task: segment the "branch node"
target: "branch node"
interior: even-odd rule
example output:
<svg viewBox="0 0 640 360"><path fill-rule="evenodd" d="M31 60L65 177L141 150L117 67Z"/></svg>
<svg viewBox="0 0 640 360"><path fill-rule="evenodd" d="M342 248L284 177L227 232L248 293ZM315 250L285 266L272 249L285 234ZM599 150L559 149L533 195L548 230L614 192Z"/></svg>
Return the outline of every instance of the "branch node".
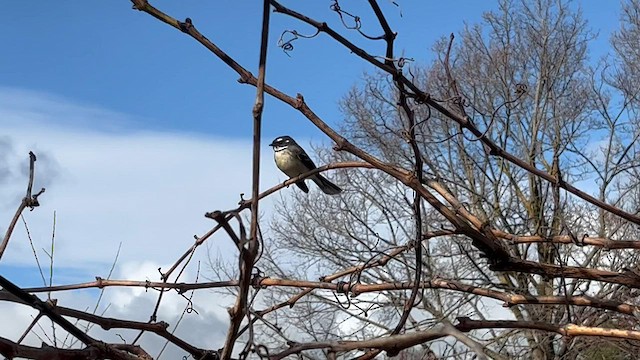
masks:
<svg viewBox="0 0 640 360"><path fill-rule="evenodd" d="M350 284L347 282L343 281L339 281L336 285L336 292L338 293L347 294L350 290Z"/></svg>
<svg viewBox="0 0 640 360"><path fill-rule="evenodd" d="M41 188L41 190L30 198L26 198L25 200L26 202L26 206L30 208L30 211L33 211L35 207L36 207L40 206L39 202L38 197L44 193L46 189L45 188Z"/></svg>
<svg viewBox="0 0 640 360"><path fill-rule="evenodd" d="M294 106L298 110L302 108L304 104L304 98L302 94L298 93L297 92L296 98L296 102Z"/></svg>
<svg viewBox="0 0 640 360"><path fill-rule="evenodd" d="M255 289L264 289L268 287L266 285L262 285L262 281L269 278L268 276L261 276L260 273L255 273L252 279L251 280L252 287Z"/></svg>
<svg viewBox="0 0 640 360"><path fill-rule="evenodd" d="M184 22L182 22L178 21L178 24L181 31L185 33L189 33L191 29L192 28L193 28L192 20L190 18L186 18Z"/></svg>
<svg viewBox="0 0 640 360"><path fill-rule="evenodd" d="M249 84L253 76L250 72L243 72L240 77L241 78L238 78L237 82L241 84Z"/></svg>
<svg viewBox="0 0 640 360"><path fill-rule="evenodd" d="M336 151L344 151L347 147L348 142L345 138L341 137L340 137L339 141L336 141L336 143L333 147L333 150Z"/></svg>
<svg viewBox="0 0 640 360"><path fill-rule="evenodd" d="M135 10L141 11L145 10L148 5L148 1L146 0L130 0L133 2L132 9L136 9Z"/></svg>
<svg viewBox="0 0 640 360"><path fill-rule="evenodd" d="M216 210L214 211L205 213L205 217L208 218L218 221L222 216L223 218L223 214L220 210Z"/></svg>
<svg viewBox="0 0 640 360"><path fill-rule="evenodd" d="M469 323L473 321L468 317L464 316L466 317L457 317L456 320L457 321L459 326L466 327Z"/></svg>

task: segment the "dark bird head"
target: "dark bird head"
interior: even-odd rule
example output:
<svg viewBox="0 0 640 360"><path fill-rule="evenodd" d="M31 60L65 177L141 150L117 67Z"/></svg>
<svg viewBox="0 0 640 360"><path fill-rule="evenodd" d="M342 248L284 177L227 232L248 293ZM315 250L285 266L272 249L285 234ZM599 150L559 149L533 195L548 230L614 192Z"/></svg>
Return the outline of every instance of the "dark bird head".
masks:
<svg viewBox="0 0 640 360"><path fill-rule="evenodd" d="M289 136L284 135L286 136L282 136L275 138L269 146L274 147L274 149L287 147L287 146L292 144L296 144L296 142Z"/></svg>

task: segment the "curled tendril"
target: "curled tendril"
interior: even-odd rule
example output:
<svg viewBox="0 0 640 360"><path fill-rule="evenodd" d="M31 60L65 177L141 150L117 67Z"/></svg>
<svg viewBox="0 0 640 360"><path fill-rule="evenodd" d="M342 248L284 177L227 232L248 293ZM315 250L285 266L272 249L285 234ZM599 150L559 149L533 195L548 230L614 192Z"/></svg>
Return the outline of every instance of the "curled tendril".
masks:
<svg viewBox="0 0 640 360"><path fill-rule="evenodd" d="M330 5L330 9L338 14L343 24L347 29L358 30L361 28L361 24L360 17L352 14L346 11L342 10L338 2L338 0L334 0L334 2ZM353 19L354 23L354 25L352 26L347 24L343 16L347 16Z"/></svg>
<svg viewBox="0 0 640 360"><path fill-rule="evenodd" d="M397 64L397 66L401 69L409 62L411 62L416 61L412 58L401 57L397 59L392 58L388 58L384 56L374 56L374 58L381 60L387 61L391 61Z"/></svg>
<svg viewBox="0 0 640 360"><path fill-rule="evenodd" d="M468 107L469 105L469 100L460 96L456 96L451 99L451 102L455 105L460 105L464 107Z"/></svg>
<svg viewBox="0 0 640 360"><path fill-rule="evenodd" d="M348 295L351 289L352 284L343 281L339 281L337 284L337 289L340 290L332 293L336 301L341 308L346 309L344 310L349 309L352 303L349 296ZM344 293L346 297L346 305L340 300L337 294L339 293ZM348 285L348 289L345 291L339 291L344 288L345 285Z"/></svg>
<svg viewBox="0 0 640 360"><path fill-rule="evenodd" d="M408 58L403 57L399 58L397 62L398 66L398 67L403 68L406 63L407 62L411 62L416 61L412 58Z"/></svg>
<svg viewBox="0 0 640 360"><path fill-rule="evenodd" d="M193 312L199 315L199 314L195 308L193 307L193 303L191 299L191 298L186 297L184 294L180 294L187 302L188 304L185 310L185 312L189 314Z"/></svg>
<svg viewBox="0 0 640 360"><path fill-rule="evenodd" d="M417 105L421 105L426 104L427 99L426 97L418 96L417 96L414 95L409 97L413 104Z"/></svg>
<svg viewBox="0 0 640 360"><path fill-rule="evenodd" d="M307 39L312 38L318 35L320 31L318 29L313 35L306 35L298 33L296 30L285 30L281 35L278 41L278 47L282 48L285 53L289 56L289 52L294 49L293 42L294 41L300 38L305 38Z"/></svg>
<svg viewBox="0 0 640 360"><path fill-rule="evenodd" d="M361 35L368 39L373 40L381 40L385 38L385 35L375 37L365 34L361 29L362 25L361 18L342 9L339 4L338 0L333 0L333 2L330 6L331 10L337 13L343 25L346 29L358 31ZM345 20L345 17L349 18L352 20L350 21ZM353 22L353 25L350 23Z"/></svg>
<svg viewBox="0 0 640 360"><path fill-rule="evenodd" d="M264 345L260 344L255 347L256 354L261 358L259 359L269 359L270 355L269 356L269 351L267 347Z"/></svg>

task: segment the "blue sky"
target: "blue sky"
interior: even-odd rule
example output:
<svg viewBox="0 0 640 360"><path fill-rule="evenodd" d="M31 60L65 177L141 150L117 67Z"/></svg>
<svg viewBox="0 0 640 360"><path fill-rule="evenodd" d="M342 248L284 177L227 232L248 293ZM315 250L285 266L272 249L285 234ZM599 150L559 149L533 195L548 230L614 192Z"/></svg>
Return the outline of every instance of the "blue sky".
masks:
<svg viewBox="0 0 640 360"><path fill-rule="evenodd" d="M81 103L96 105L144 119L127 127L172 131L190 131L203 134L249 138L254 88L236 83L237 75L190 38L143 13L132 10L130 1L94 1L91 6L81 6L75 1L43 2L35 6L27 2L2 1L4 20L0 26L0 40L5 56L0 57L0 86L15 87L54 94ZM267 80L292 94L301 92L314 108L330 122L339 123L336 103L363 71L372 69L323 36L310 40L299 40L289 58L276 46L280 33L286 29L295 29L308 34L310 29L278 14L273 14ZM254 73L257 63L261 5L255 1L153 1L156 6L179 19L191 17L198 29ZM399 10L386 1L381 1L389 10L389 18L400 33L398 49L404 49L407 56L426 61L430 58L429 49L435 39L461 28L463 21L478 21L481 12L496 6L490 2L420 2L418 6L407 3ZM292 111L274 101L269 101L266 108L264 136L274 137L284 132L316 138L315 130ZM328 8L330 1L290 2L297 9L314 13L317 18L339 27L338 18ZM380 33L374 19L363 20L364 30L374 34ZM350 9L345 2L344 8L363 17L371 14L361 5ZM383 52L383 43L366 41L367 48ZM86 126L99 128L105 125L93 123ZM307 71L318 66L323 71ZM442 13L454 14L448 20Z"/></svg>
<svg viewBox="0 0 640 360"><path fill-rule="evenodd" d="M129 0L104 0L87 3L69 0L36 2L0 0L0 51L0 146L7 154L0 154L0 234L4 232L26 184L23 170L29 149L39 154L37 186L47 186L40 209L25 214L38 252L49 244L53 210L57 211L56 283L91 281L95 275L106 276L119 243L124 243L115 277L157 280L157 267L166 267L193 242L193 234L201 234L212 226L201 214L212 209L233 209L241 193L250 191L252 107L256 89L237 83L237 75L191 38L141 12L132 10ZM281 15L273 13L266 81L291 95L303 93L308 104L330 125L340 125L341 119L336 103L366 72L374 69L322 35L310 40L299 39L289 57L275 45L283 30L296 30L307 35L313 30ZM400 9L387 0L379 0L398 35L396 52L424 64L432 61L431 47L435 40L481 20L481 13L498 7L495 1L399 1ZM193 1L158 0L151 3L180 20L190 16L199 30L248 69L256 73L261 13L260 1ZM323 135L294 110L267 97L264 118L264 142L285 133L314 143L327 142ZM0 272L22 285L36 286L41 284L24 229L20 224L0 265ZM585 18L599 35L591 49L592 60L606 53L609 34L618 27L619 2L581 2ZM360 39L356 32L344 30L336 14L329 10L330 1L315 0L282 2L329 24L374 54L384 54L384 43ZM364 1L341 1L342 9L361 16L365 33L376 35L381 33ZM132 289L113 290L108 300L137 309L150 300ZM273 166L270 150L264 145L262 188L269 187L285 179ZM210 252L235 257L233 247L221 236L210 243ZM207 309L221 321L227 321L224 307ZM63 305L79 306L79 299L64 298ZM273 199L261 205L265 215L269 215ZM130 315L124 307L111 315ZM192 268L184 280L194 279L195 274ZM9 175L2 179L2 169L9 169Z"/></svg>
<svg viewBox="0 0 640 360"><path fill-rule="evenodd" d="M188 131L201 134L250 138L251 126L250 110L255 89L237 83L235 74L192 39L143 13L133 10L129 1L97 1L88 6L81 6L75 1L40 2L36 7L31 2L0 1L4 16L0 29L0 42L5 55L0 57L0 86L14 87L53 94L81 103L95 105L135 116L139 122L128 123L125 127L169 131ZM311 40L298 40L290 58L275 45L284 29L295 29L308 34L310 29L282 15L274 14L272 21L268 74L268 81L291 94L301 92L314 109L330 123L339 123L340 115L336 109L337 100L356 82L361 73L373 70L323 35ZM389 1L381 0L393 28L399 32L397 51L426 64L432 57L430 47L437 38L459 31L465 23L479 22L482 12L497 8L493 1L401 1L399 9ZM154 5L179 19L191 17L198 29L254 73L257 61L261 5L256 1L221 1L153 1ZM317 131L293 111L274 101L268 101L265 115L265 136L272 137L285 133L301 136L318 137ZM611 29L617 26L617 2L590 2L582 5L586 17L605 43ZM292 7L342 30L337 16L329 10L330 1L290 2ZM365 2L341 2L344 9L362 17L364 32L379 35L380 31ZM373 53L383 54L383 42L361 41ZM91 128L100 128L107 125L88 121ZM342 31L352 39L357 39L355 32Z"/></svg>

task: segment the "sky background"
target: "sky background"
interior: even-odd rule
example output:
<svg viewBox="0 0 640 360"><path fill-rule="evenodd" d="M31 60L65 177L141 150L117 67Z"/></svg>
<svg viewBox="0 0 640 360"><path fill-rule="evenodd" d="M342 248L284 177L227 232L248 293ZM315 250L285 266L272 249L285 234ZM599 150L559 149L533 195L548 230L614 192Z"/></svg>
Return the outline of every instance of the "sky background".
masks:
<svg viewBox="0 0 640 360"><path fill-rule="evenodd" d="M4 233L25 189L29 150L38 154L36 187L47 187L39 209L24 214L40 261L48 267L48 259L42 249L50 247L54 210L56 214L55 284L90 281L109 272L120 243L122 247L113 278L158 280L157 267L165 269L193 243L193 235L205 233L213 224L202 216L206 211L234 209L241 193L250 193L252 107L256 89L237 83L238 76L193 39L144 13L132 9L129 1L101 0L87 4L69 0L32 2L0 0L0 11L4 15L0 27L0 233ZM329 124L338 127L342 120L337 105L341 97L366 73L375 70L324 36L296 41L289 56L276 46L283 30L295 30L308 35L313 30L279 14L272 14L267 75L267 82L290 95L302 93L310 107ZM385 0L380 1L394 30L398 32L396 52L415 59L418 65L433 61L431 46L436 40L480 21L483 12L498 8L495 1L398 1L400 8ZM262 6L256 1L152 1L156 7L181 20L190 16L196 28L256 75ZM273 166L271 150L266 146L276 135L291 135L304 145L327 143L325 136L294 110L267 97L263 119L262 189L286 179ZM0 274L23 286L38 286L42 284L24 226L20 221L0 265ZM227 318L224 297L204 292L195 296L214 297L215 301L200 301L202 317L189 317L189 327L204 330L193 342L208 348L216 346L226 331ZM582 3L584 16L598 36L590 50L592 61L607 53L609 35L618 27L618 1ZM107 315L146 321L155 295L134 289L108 289L103 305L112 304ZM288 1L284 4L327 23L374 54L384 54L384 43L360 39L356 32L344 30L336 14L329 10L330 1ZM0 303L0 313L17 315L11 327L0 325L0 336L15 339L31 320L26 308ZM342 1L342 8L362 17L363 31L374 36L381 33L364 1ZM207 249L214 257L235 258L231 243L222 236L213 238L198 255L205 269ZM96 298L95 290L74 294L56 294L63 306L82 307ZM172 324L185 305L180 297L169 297L161 311ZM275 196L261 204L265 218L269 218ZM195 261L182 280L194 280L196 275Z"/></svg>

